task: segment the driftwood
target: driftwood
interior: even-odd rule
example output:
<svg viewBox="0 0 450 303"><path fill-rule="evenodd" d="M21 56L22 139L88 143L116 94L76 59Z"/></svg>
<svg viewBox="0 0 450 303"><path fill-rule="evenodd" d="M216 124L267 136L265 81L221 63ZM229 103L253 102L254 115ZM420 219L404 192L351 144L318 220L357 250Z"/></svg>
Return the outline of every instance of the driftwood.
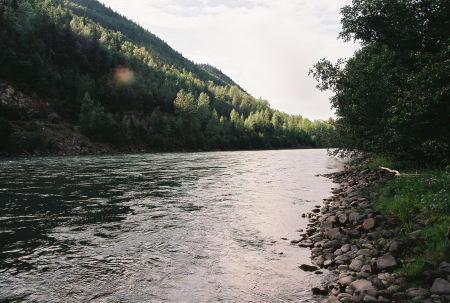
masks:
<svg viewBox="0 0 450 303"><path fill-rule="evenodd" d="M400 172L396 170L388 169L390 168L380 167L380 169L383 169L395 174L395 176L401 176Z"/></svg>

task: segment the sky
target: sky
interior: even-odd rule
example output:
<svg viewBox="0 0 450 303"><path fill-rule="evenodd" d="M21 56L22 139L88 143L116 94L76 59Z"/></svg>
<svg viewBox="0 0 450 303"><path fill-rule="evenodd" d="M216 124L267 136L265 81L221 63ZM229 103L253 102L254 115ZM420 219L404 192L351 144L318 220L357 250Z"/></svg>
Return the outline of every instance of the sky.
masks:
<svg viewBox="0 0 450 303"><path fill-rule="evenodd" d="M272 108L289 114L300 115L311 120L325 120L334 115L329 100L333 93L319 91L316 87L316 82L307 72L321 57L335 62L338 58L350 58L360 46L350 42L345 43L337 38L341 28L339 11L341 7L351 4L351 0L150 0L100 0L105 5L139 24L163 40L185 57L196 63L206 63L218 68L254 97L268 100Z"/></svg>

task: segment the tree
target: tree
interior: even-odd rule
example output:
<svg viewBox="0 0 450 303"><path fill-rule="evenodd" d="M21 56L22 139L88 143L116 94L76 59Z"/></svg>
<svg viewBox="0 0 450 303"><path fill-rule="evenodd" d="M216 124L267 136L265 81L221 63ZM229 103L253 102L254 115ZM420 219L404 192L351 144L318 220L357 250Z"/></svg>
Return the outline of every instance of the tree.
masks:
<svg viewBox="0 0 450 303"><path fill-rule="evenodd" d="M95 140L100 141L110 141L112 137L115 132L115 123L113 118L111 114L105 113L104 109L101 105L94 102L90 97L89 93L86 93L82 101L81 109L79 117L79 121L82 133L90 137Z"/></svg>
<svg viewBox="0 0 450 303"><path fill-rule="evenodd" d="M197 101L192 93L187 93L183 90L180 90L177 95L176 99L174 101L175 113L179 114L185 117L193 116L197 113L197 109L198 105Z"/></svg>
<svg viewBox="0 0 450 303"><path fill-rule="evenodd" d="M323 90L330 89L336 94L330 100L338 116L336 123L341 150L381 153L404 159L424 160L444 164L449 163L450 145L450 131L445 125L449 125L450 111L448 103L449 98L450 68L448 17L449 3L440 1L430 1L354 0L352 6L347 6L342 9L342 18L343 30L340 35L344 40L359 39L364 47L347 61L340 60L335 64L325 60L319 61L310 72L319 83L318 88Z"/></svg>
<svg viewBox="0 0 450 303"><path fill-rule="evenodd" d="M430 0L426 1L406 0L399 1L395 0L353 0L352 5L347 5L341 9L342 19L342 31L339 36L347 41L351 39L362 41L363 45L374 43L387 45L392 49L399 49L407 51L438 51L440 44L445 42L449 35L450 21L450 4L448 1Z"/></svg>

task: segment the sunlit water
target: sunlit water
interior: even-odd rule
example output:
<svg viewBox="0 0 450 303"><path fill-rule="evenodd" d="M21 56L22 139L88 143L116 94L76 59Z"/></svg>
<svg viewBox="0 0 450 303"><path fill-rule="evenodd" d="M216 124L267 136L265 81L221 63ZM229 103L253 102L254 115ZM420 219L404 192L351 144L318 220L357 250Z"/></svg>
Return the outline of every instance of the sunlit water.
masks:
<svg viewBox="0 0 450 303"><path fill-rule="evenodd" d="M304 263L310 264L310 251L291 244L290 240L299 238L298 229L305 228L308 222L300 215L310 210L329 194L332 184L329 179L314 176L340 168L341 163L328 157L325 150L288 150L279 151L191 153L7 159L0 161L0 301L51 302L312 302L311 288L320 284L326 275L303 272L298 266Z"/></svg>

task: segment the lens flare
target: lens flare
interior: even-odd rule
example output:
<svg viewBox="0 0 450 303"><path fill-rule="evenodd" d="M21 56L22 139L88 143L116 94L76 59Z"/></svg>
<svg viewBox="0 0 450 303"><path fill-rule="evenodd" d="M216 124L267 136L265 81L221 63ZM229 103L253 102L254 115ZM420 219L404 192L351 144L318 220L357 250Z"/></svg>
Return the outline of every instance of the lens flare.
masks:
<svg viewBox="0 0 450 303"><path fill-rule="evenodd" d="M117 85L125 85L129 84L133 81L134 77L134 73L127 67L119 67L115 69L114 74L114 81L116 84Z"/></svg>

